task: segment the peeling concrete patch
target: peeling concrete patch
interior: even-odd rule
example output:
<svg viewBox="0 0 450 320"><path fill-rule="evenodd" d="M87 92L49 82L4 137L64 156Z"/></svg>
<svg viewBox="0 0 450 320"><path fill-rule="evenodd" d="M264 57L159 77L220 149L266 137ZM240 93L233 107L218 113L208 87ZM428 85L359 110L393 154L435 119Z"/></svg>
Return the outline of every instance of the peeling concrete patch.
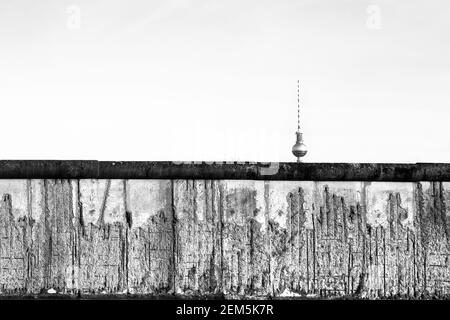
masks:
<svg viewBox="0 0 450 320"><path fill-rule="evenodd" d="M167 208L167 204L170 200L167 196L170 191L170 180L127 180L127 209L132 215L132 228L138 228L146 224L151 216L155 215Z"/></svg>
<svg viewBox="0 0 450 320"><path fill-rule="evenodd" d="M43 213L44 207L44 181L42 180L32 179L34 180L29 180L29 194L31 209L30 207L31 213L31 217L35 220L39 220L41 217Z"/></svg>
<svg viewBox="0 0 450 320"><path fill-rule="evenodd" d="M107 224L113 224L117 222L124 224L126 223L125 206L125 180L109 180L107 184L108 189L105 192L103 200L104 204L104 208L102 208L104 217L103 218L103 222Z"/></svg>
<svg viewBox="0 0 450 320"><path fill-rule="evenodd" d="M82 211L82 218L85 225L91 224L97 224L99 220L102 209L102 205L105 198L105 193L107 182L107 180L83 179L79 181L79 190L80 200Z"/></svg>
<svg viewBox="0 0 450 320"><path fill-rule="evenodd" d="M17 219L26 215L27 213L28 203L27 194L28 196L27 187L27 180L4 180L0 179L0 195L3 196L8 194L11 198L12 210L13 216Z"/></svg>
<svg viewBox="0 0 450 320"><path fill-rule="evenodd" d="M286 228L287 224L288 204L288 200L289 195L294 193L298 193L300 189L303 189L305 194L310 194L313 188L312 183L304 182L296 182L290 181L288 182L274 181L266 184L266 187L268 190L267 198L269 207L268 210L269 214L269 218L276 223L282 228ZM309 208L308 204L305 205L305 207Z"/></svg>
<svg viewBox="0 0 450 320"><path fill-rule="evenodd" d="M388 222L388 217L386 214L389 203L389 198L392 196L399 196L400 204L406 211L405 215L405 219L402 219L402 224L406 227L413 228L414 212L414 183L403 183L397 182L393 183L383 182L367 182L365 185L368 196L367 203L367 220L370 225L375 226L381 225L386 227Z"/></svg>

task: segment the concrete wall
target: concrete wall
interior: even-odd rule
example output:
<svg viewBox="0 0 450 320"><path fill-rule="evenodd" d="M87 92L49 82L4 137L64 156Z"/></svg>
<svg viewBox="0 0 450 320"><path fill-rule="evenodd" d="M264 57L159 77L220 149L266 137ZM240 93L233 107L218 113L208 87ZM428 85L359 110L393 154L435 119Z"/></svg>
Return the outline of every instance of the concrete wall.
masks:
<svg viewBox="0 0 450 320"><path fill-rule="evenodd" d="M291 296L304 295L377 297L434 295L442 296L450 293L449 225L450 209L450 182L322 182L300 181L204 180L121 180L78 179L72 180L26 179L0 180L0 293L4 295L56 292L85 295L106 293L206 295L223 294L230 296Z"/></svg>

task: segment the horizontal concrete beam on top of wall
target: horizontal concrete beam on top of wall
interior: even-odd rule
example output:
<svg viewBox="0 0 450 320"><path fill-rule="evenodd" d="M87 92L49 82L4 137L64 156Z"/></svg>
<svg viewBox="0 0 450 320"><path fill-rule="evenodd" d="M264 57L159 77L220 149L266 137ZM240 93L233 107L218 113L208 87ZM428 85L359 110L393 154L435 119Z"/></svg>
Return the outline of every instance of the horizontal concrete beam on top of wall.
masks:
<svg viewBox="0 0 450 320"><path fill-rule="evenodd" d="M177 293L185 296L223 294L233 297L252 296L293 296L310 294L330 296L385 297L399 296L432 296L443 297L450 295L450 250L449 246L450 182L351 182L222 180L62 179L2 179L0 186L0 294L38 294L50 290L54 292L85 295L106 293L119 294L123 293L161 295Z"/></svg>
<svg viewBox="0 0 450 320"><path fill-rule="evenodd" d="M413 164L354 163L248 163L237 163L223 162L219 163L193 162L115 162L88 160L84 161L35 160L5 160L0 162L0 179L81 179L85 178L100 179L195 179L218 180L261 180L300 181L389 181L408 182L431 181L450 181L450 164L423 163Z"/></svg>

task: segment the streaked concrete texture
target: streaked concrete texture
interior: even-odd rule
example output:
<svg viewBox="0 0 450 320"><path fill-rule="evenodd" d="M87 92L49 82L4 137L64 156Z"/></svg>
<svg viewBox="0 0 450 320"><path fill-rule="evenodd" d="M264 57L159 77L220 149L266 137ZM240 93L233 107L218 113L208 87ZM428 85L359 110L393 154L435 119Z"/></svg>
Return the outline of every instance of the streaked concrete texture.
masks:
<svg viewBox="0 0 450 320"><path fill-rule="evenodd" d="M0 291L2 295L47 293L51 289L61 293L86 295L107 293L163 295L170 294L191 295L262 296L294 296L310 294L326 296L386 297L395 296L443 296L450 293L449 225L450 207L450 182L360 182L356 181L328 182L306 181L202 180L113 180L104 179L58 180L4 180L0 181L1 208L0 213Z"/></svg>

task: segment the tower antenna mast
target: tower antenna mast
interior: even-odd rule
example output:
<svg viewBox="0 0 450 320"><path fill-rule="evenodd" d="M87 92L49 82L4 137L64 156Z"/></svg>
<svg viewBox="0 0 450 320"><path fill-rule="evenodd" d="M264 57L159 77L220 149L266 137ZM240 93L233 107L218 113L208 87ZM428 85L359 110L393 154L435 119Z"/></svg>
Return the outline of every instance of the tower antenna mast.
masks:
<svg viewBox="0 0 450 320"><path fill-rule="evenodd" d="M299 84L299 80L297 80L297 127L296 138L296 142L292 148L292 152L295 157L297 157L297 162L299 163L301 162L301 158L305 156L307 154L307 150L306 146L303 142L303 138L302 134L300 130L300 99Z"/></svg>
<svg viewBox="0 0 450 320"><path fill-rule="evenodd" d="M299 89L299 80L297 80L297 103L298 101L297 106L297 131L300 131L300 106Z"/></svg>

